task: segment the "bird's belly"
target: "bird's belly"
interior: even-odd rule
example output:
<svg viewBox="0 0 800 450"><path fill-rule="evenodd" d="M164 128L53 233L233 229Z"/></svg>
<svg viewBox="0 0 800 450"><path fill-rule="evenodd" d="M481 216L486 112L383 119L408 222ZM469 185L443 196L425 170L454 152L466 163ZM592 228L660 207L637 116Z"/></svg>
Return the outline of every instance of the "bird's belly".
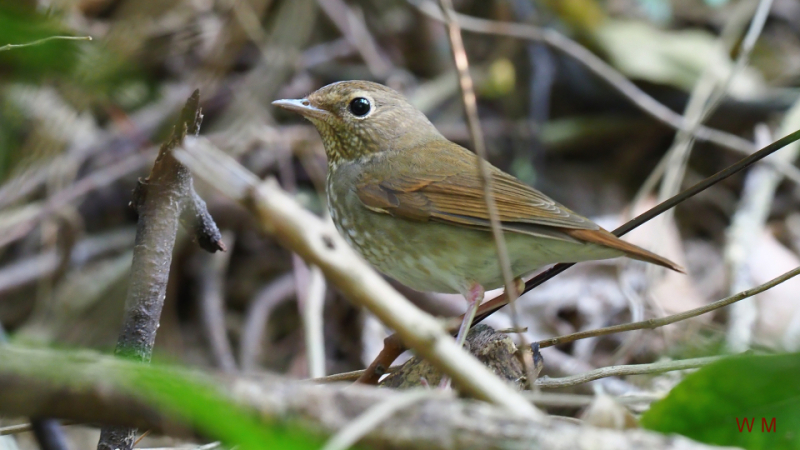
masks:
<svg viewBox="0 0 800 450"><path fill-rule="evenodd" d="M356 214L341 208L331 209L331 215L338 230L348 243L381 272L416 290L453 293L464 292L476 281L487 290L502 287L503 281L494 241L490 232L470 229L432 222L415 222L369 211L361 207ZM542 266L558 262L572 262L617 257L620 253L588 244L579 244L514 233L504 233L514 277L525 275Z"/></svg>

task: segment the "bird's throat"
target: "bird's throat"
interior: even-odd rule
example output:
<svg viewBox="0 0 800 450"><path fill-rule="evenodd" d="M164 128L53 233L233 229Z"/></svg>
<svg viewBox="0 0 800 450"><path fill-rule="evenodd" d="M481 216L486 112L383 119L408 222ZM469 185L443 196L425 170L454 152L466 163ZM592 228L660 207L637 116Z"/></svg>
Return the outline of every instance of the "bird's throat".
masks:
<svg viewBox="0 0 800 450"><path fill-rule="evenodd" d="M322 123L315 123L318 121L313 121L321 137L329 166L335 167L344 161L354 157L353 153L347 143L343 141L333 128L326 124Z"/></svg>
<svg viewBox="0 0 800 450"><path fill-rule="evenodd" d="M341 132L329 124L318 120L310 119L317 129L321 137L330 168L335 167L344 162L349 161L355 161L376 152L377 148L373 148L365 142L363 138L357 134Z"/></svg>

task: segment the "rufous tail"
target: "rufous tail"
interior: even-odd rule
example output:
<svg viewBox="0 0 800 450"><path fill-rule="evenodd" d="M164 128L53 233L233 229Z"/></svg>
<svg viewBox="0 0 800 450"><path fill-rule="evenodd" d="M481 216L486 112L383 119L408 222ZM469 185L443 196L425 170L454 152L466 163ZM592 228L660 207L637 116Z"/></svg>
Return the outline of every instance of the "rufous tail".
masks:
<svg viewBox="0 0 800 450"><path fill-rule="evenodd" d="M598 230L574 229L562 229L563 232L571 237L581 241L600 245L621 251L628 257L639 260L659 265L684 274L685 270L680 266L669 260L637 246L624 241L615 236L602 228Z"/></svg>

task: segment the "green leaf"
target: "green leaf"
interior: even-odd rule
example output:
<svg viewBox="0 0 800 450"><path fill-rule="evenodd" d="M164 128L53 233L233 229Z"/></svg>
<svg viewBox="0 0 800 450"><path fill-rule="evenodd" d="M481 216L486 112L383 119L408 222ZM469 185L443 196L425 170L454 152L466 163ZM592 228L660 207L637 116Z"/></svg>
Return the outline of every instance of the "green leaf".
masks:
<svg viewBox="0 0 800 450"><path fill-rule="evenodd" d="M779 355L752 355L728 358L708 366L690 375L673 389L667 397L651 406L650 410L643 415L641 423L644 428L665 433L677 433L705 443L741 447L751 450L800 449L800 354Z"/></svg>
<svg viewBox="0 0 800 450"><path fill-rule="evenodd" d="M228 400L213 387L201 381L162 367L143 365L128 373L131 387L156 407L174 415L192 427L202 431L207 435L243 450L284 449L318 449L322 444L321 440L310 435L299 428L290 424L266 423L255 414Z"/></svg>
<svg viewBox="0 0 800 450"><path fill-rule="evenodd" d="M8 345L0 345L0 365L5 375L12 374L17 377L38 379L60 387L66 391L85 392L105 389L141 401L165 416L183 423L203 436L243 450L317 450L323 445L323 435L298 423L292 418L285 419L262 415L256 409L231 398L216 379L196 370L188 370L165 364L147 364L102 356L89 352L83 352L23 349Z"/></svg>

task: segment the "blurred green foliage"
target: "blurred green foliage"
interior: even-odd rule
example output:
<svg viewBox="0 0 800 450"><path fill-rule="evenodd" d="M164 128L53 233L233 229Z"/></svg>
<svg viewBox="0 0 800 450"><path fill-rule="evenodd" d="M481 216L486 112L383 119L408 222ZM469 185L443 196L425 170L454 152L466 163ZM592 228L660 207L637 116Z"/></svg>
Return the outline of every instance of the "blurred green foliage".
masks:
<svg viewBox="0 0 800 450"><path fill-rule="evenodd" d="M130 372L130 382L133 389L159 409L175 415L194 428L202 431L205 435L245 450L282 449L319 449L321 442L291 425L266 424L254 414L231 402L218 393L215 388L174 371L164 367L140 365L136 370Z"/></svg>
<svg viewBox="0 0 800 450"><path fill-rule="evenodd" d="M741 447L752 450L800 449L800 384L797 379L800 372L800 354L779 355L751 355L727 358L703 368L687 377L671 391L666 398L656 403L642 416L641 425L646 428L665 433L677 433L705 443Z"/></svg>
<svg viewBox="0 0 800 450"><path fill-rule="evenodd" d="M141 47L128 44L147 38L139 34L144 32L131 26L127 34L119 32L110 36L104 36L91 42L78 40L53 40L39 45L8 49L0 53L0 83L17 82L40 84L44 82L57 83L65 97L75 102L80 109L89 105L93 101L112 101L127 109L135 108L153 100L156 80L147 73L147 65L141 61ZM25 44L54 36L74 36L74 32L65 27L69 20L54 13L21 7L19 3L0 0L0 47L9 44ZM136 93L134 102L130 100L132 88Z"/></svg>
<svg viewBox="0 0 800 450"><path fill-rule="evenodd" d="M0 81L19 80L29 82L34 82L46 76L59 75L72 72L78 59L79 41L54 40L41 45L6 50L0 53ZM66 30L61 20L31 8L26 8L18 2L0 1L0 47L9 44L24 44L57 35L73 35L70 31Z"/></svg>
<svg viewBox="0 0 800 450"><path fill-rule="evenodd" d="M63 119L68 120L89 110L99 125L110 119L114 112L120 117L152 101L159 94L156 80L138 60L139 54L120 48L126 37L121 35L119 39L71 40L57 39L22 47L7 48L0 52L0 180L6 179L23 160L28 167L38 160L46 160L61 151L63 146L57 138L52 149L38 141L47 141L53 124L43 123L40 128L35 127L44 120L33 112L48 108L54 105L34 105L36 96L21 96L27 100L21 104L19 92L27 87L35 87L39 93L52 88L53 98L64 102L58 110L70 114ZM75 32L67 29L68 19L62 13L38 9L25 3L0 0L0 48L9 44L22 45L57 36L74 36Z"/></svg>
<svg viewBox="0 0 800 450"><path fill-rule="evenodd" d="M225 396L218 386L213 385L214 380L198 372L187 371L175 366L163 364L145 364L138 362L99 356L95 353L38 349L32 351L0 346L0 360L4 361L4 370L27 379L37 379L67 390L81 391L87 389L94 390L99 383L114 392L145 403L165 416L178 420L205 437L244 450L317 449L321 447L322 439L288 420L276 421L269 417L260 417L256 410L236 404Z"/></svg>

